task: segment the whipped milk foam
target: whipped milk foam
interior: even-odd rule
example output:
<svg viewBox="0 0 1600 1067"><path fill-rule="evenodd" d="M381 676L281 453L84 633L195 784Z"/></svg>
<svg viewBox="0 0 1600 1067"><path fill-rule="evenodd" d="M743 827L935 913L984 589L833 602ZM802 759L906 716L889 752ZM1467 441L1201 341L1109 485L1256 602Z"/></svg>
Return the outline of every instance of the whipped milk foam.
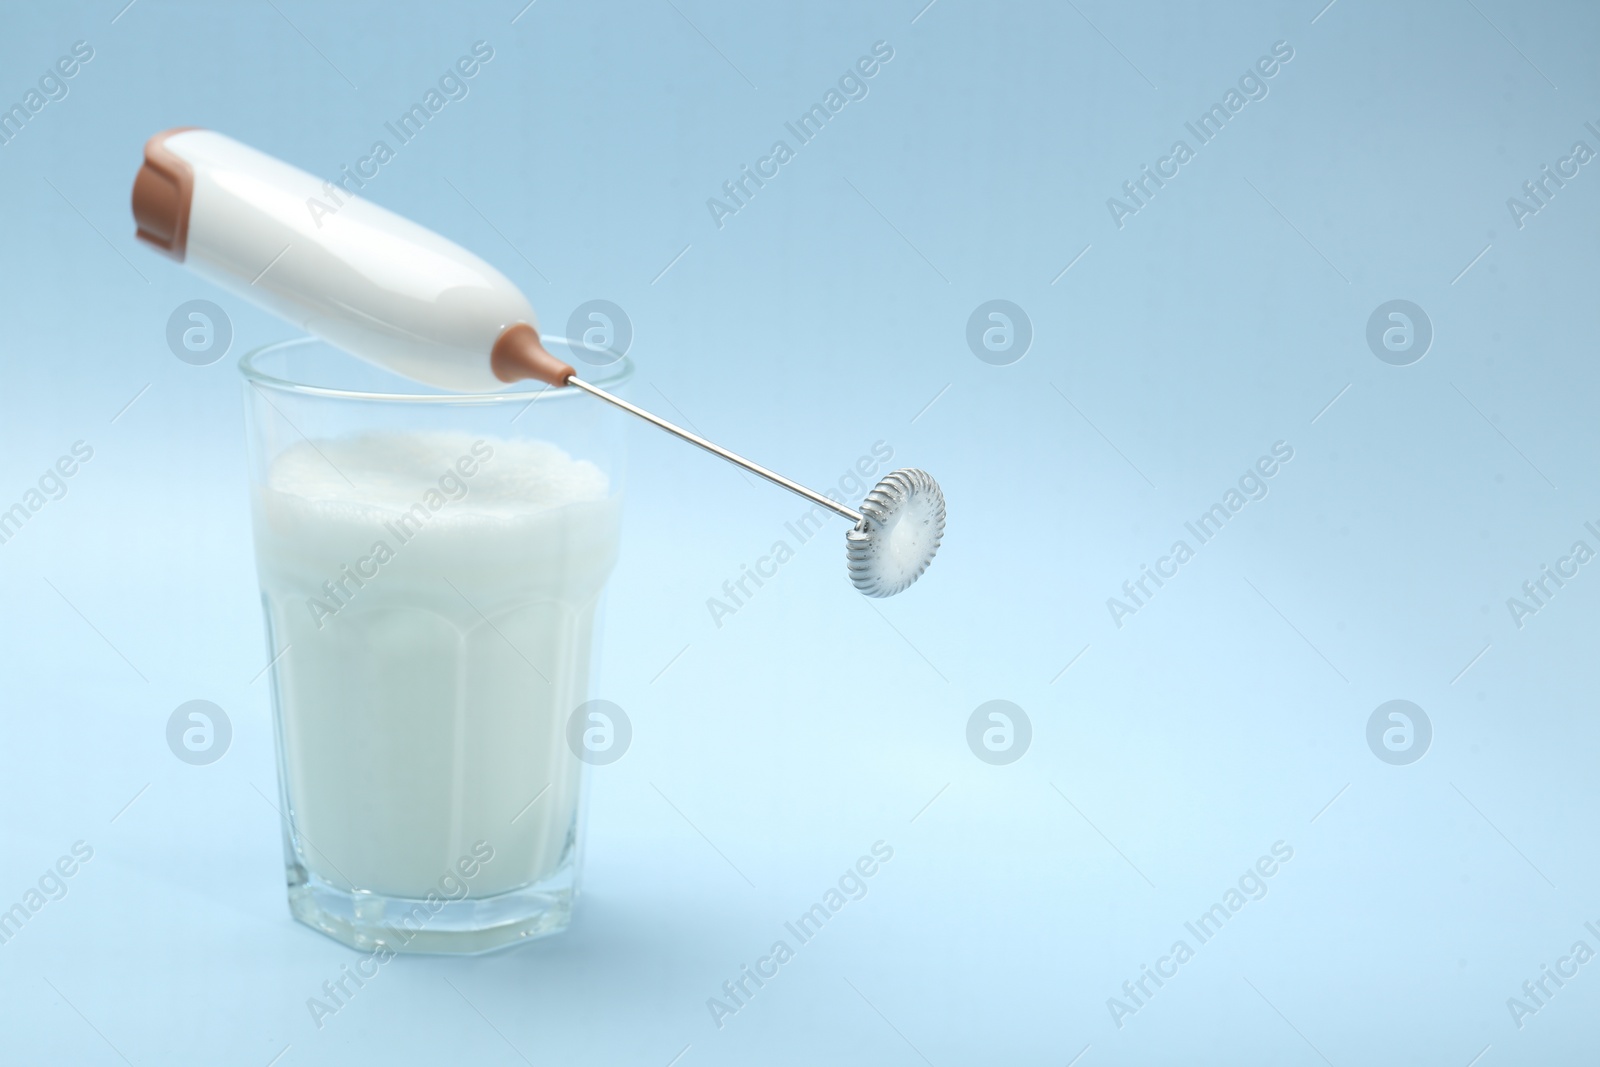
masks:
<svg viewBox="0 0 1600 1067"><path fill-rule="evenodd" d="M596 604L617 555L619 500L601 469L546 443L442 433L396 433L299 443L276 456L254 503L258 567L276 667L281 763L304 862L318 878L340 889L422 898L481 840L495 851L472 884L475 897L511 890L551 877L572 848L582 766L565 743L566 718L587 699Z"/></svg>

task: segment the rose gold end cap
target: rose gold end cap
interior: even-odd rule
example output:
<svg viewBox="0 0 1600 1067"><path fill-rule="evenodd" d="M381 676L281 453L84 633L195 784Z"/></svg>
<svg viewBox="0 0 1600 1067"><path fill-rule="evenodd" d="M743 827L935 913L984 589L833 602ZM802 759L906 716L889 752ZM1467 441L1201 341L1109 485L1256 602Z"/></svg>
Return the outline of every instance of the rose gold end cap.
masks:
<svg viewBox="0 0 1600 1067"><path fill-rule="evenodd" d="M535 329L527 323L515 323L502 332L494 344L491 354L491 369L497 378L507 383L532 378L556 387L565 386L568 378L575 375L574 368L558 359L544 348Z"/></svg>
<svg viewBox="0 0 1600 1067"><path fill-rule="evenodd" d="M161 252L181 262L185 259L187 235L195 174L191 166L168 149L165 143L170 136L198 127L177 127L157 134L146 142L143 164L134 181L132 196L132 210L137 226L137 237Z"/></svg>

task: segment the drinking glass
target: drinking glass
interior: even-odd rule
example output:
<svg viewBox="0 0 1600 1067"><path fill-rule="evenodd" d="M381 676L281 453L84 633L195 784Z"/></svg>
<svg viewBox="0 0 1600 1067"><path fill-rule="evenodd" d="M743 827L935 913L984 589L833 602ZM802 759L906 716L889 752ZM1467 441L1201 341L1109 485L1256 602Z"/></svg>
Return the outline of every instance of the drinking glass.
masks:
<svg viewBox="0 0 1600 1067"><path fill-rule="evenodd" d="M353 359L315 339L271 344L242 358L255 546L264 615L289 903L294 918L355 948L380 952L475 953L562 931L570 922L580 864L584 772L582 738L595 670L596 620L604 584L617 556L624 437L615 412L579 391L528 384L489 395L439 392ZM591 379L616 391L632 370L623 358Z"/></svg>

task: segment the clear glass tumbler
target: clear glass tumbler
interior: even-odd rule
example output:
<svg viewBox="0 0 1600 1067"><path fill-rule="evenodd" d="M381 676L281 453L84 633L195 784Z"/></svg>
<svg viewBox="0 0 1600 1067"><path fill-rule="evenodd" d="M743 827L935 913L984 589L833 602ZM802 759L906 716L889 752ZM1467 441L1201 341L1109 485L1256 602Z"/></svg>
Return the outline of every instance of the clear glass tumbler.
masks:
<svg viewBox="0 0 1600 1067"><path fill-rule="evenodd" d="M351 358L308 338L269 346L243 357L255 543L265 617L290 910L298 920L356 949L471 954L564 930L570 920L580 861L583 770L568 725L592 691L597 605L618 551L623 432L615 412L577 390L530 386L482 396L440 393ZM630 374L624 359L593 380L614 391Z"/></svg>

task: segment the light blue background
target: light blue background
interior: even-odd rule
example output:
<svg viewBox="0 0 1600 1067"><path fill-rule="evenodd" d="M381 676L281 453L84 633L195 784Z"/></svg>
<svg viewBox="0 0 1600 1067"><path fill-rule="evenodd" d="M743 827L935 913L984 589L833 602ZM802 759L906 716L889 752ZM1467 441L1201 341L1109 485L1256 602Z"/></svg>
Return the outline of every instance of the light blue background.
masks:
<svg viewBox="0 0 1600 1067"><path fill-rule="evenodd" d="M1580 4L1238 2L1204 14L1170 5L935 2L730 5L704 1L427 3L9 4L0 30L0 102L10 104L80 38L96 55L0 155L5 326L0 504L10 505L78 438L95 456L0 552L2 907L81 838L95 858L0 951L0 1058L17 1063L592 1063L1151 1064L1574 1063L1596 1047L1600 963L1590 963L1519 1030L1505 1002L1599 921L1593 563L1519 631L1504 603L1600 519L1594 424L1600 164L1590 164L1519 230L1505 201L1600 123L1599 10ZM137 245L126 201L145 137L176 124L212 126L320 174L354 160L477 39L495 58L368 187L366 195L475 249L522 285L551 327L592 297L626 307L636 328L634 398L790 475L826 487L879 440L940 479L950 502L946 544L925 579L899 599L868 603L844 581L840 520L718 629L705 601L770 547L802 505L642 426L634 434L624 555L609 592L602 695L629 709L633 749L593 774L584 901L567 935L486 959L399 959L319 1031L305 1002L356 955L287 917L276 814L262 634L249 536L237 355L293 331ZM1227 528L1119 630L1104 604L1279 439L1295 457ZM723 1029L706 1002L880 838L895 859ZM881 39L895 57L795 160L719 230L704 204ZM1122 230L1105 204L1280 39L1294 60ZM1106 1005L1278 840L1295 856L1140 1012L1116 1027ZM225 707L236 734L222 761L197 769L172 758L162 732L173 708L198 697ZM166 349L167 315L197 296L221 302L237 332L225 361L193 368ZM1020 363L991 367L965 345L968 314L993 297L1022 305L1036 334ZM1367 349L1367 316L1395 297L1424 307L1436 336L1421 362L1394 368ZM1435 737L1420 763L1390 767L1366 747L1367 716L1394 697L1425 708ZM967 749L966 718L992 698L1024 707L1035 736L1021 761L995 768Z"/></svg>

